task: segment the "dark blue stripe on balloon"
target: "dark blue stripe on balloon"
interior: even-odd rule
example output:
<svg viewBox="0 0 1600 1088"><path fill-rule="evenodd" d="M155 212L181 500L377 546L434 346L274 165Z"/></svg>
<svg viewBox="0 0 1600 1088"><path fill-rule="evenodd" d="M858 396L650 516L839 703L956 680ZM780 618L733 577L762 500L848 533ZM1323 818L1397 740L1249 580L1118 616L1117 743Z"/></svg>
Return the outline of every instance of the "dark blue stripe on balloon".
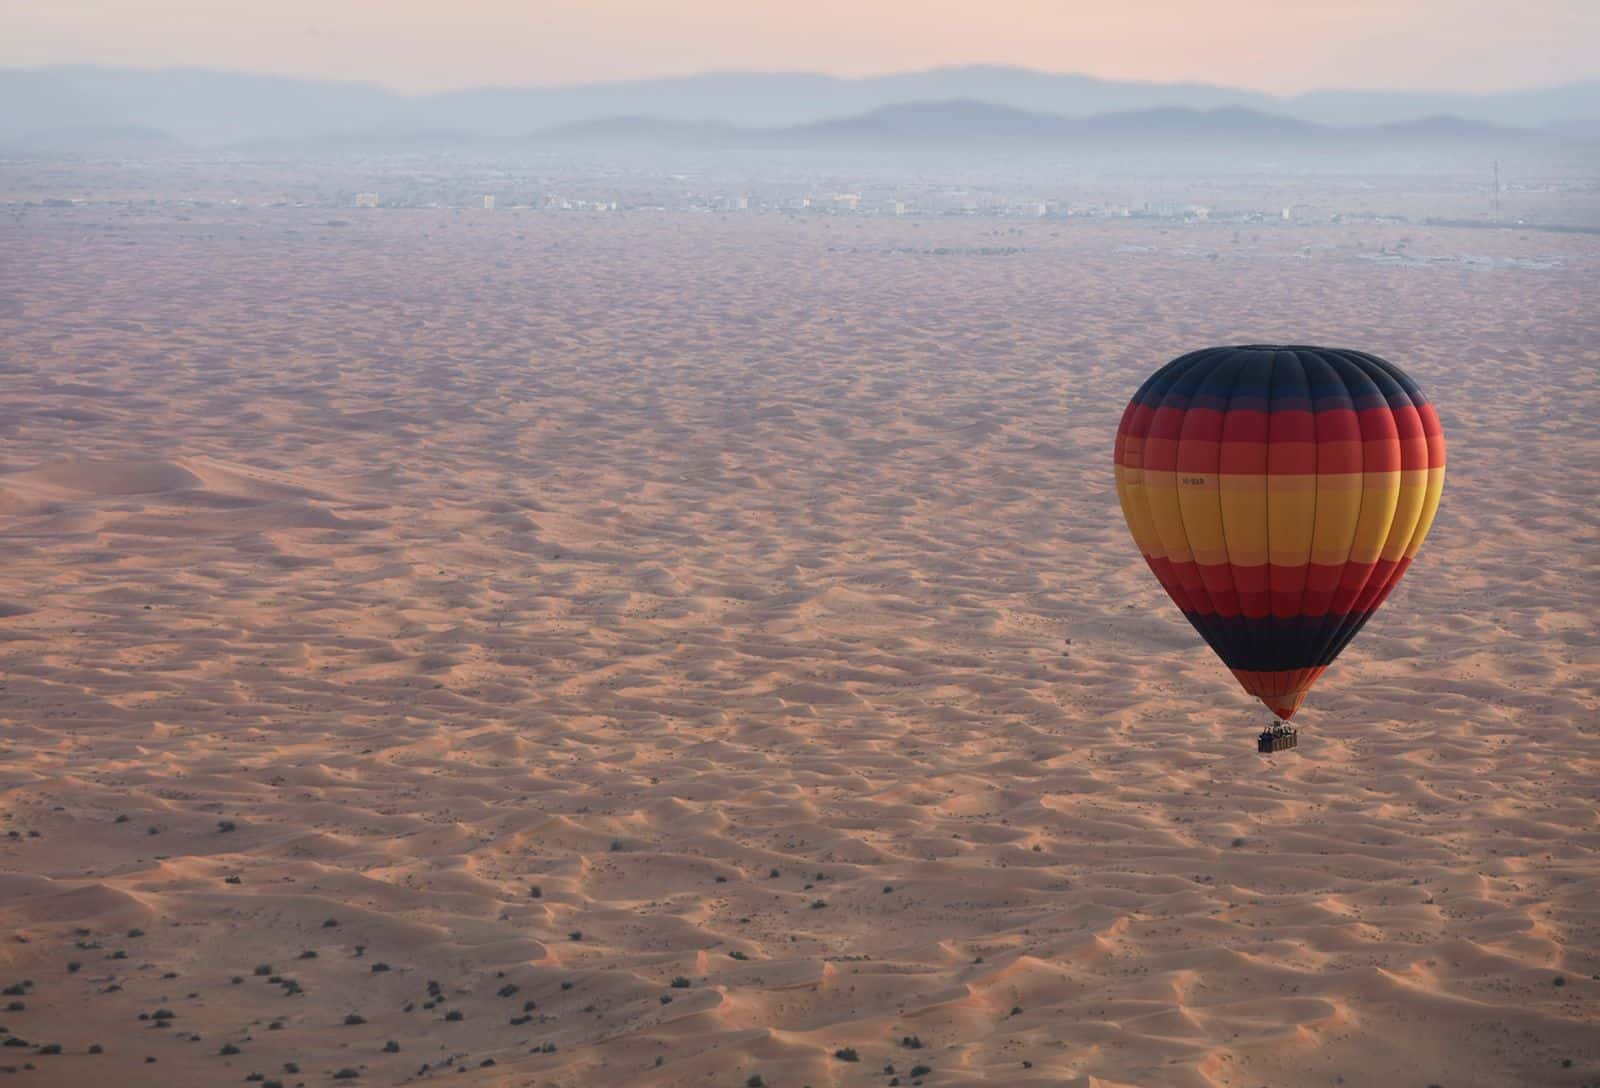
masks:
<svg viewBox="0 0 1600 1088"><path fill-rule="evenodd" d="M1197 392L1205 377L1224 365L1241 366L1247 361L1254 365L1240 373L1227 398L1226 406L1241 410L1326 411L1386 407L1401 408L1428 403L1414 382L1393 364L1361 352L1297 347L1292 349L1252 347L1206 349L1178 358L1151 377L1134 396L1135 403L1153 408L1222 407L1214 391Z"/></svg>

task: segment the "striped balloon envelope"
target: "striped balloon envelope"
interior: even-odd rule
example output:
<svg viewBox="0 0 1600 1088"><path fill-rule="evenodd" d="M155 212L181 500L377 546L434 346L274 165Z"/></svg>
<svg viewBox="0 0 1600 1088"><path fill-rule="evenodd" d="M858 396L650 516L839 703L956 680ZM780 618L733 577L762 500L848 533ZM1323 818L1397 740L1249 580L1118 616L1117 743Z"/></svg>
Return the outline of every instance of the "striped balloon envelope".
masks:
<svg viewBox="0 0 1600 1088"><path fill-rule="evenodd" d="M1144 382L1123 413L1114 448L1118 497L1133 537L1163 587L1244 688L1284 720L1295 714L1315 682L1388 596L1417 553L1434 517L1444 484L1445 444L1436 412L1414 382L1394 364L1364 352L1298 346L1252 345L1204 349L1175 359Z"/></svg>

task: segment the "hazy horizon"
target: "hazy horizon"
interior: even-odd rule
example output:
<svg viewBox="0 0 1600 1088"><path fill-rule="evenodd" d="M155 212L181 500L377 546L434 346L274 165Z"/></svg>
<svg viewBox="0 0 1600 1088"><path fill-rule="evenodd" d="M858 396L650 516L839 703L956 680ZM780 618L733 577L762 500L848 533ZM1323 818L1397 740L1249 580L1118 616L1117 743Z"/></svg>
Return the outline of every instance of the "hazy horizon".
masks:
<svg viewBox="0 0 1600 1088"><path fill-rule="evenodd" d="M16 12L0 52L0 68L94 65L150 69L193 68L371 84L412 95L486 86L567 86L728 72L807 72L847 79L988 64L1114 80L1225 85L1283 97L1327 89L1485 94L1553 86L1600 77L1600 9L1570 0L1530 0L1510 19L1499 4L1417 0L1399 7L1363 2L1274 5L1270 11L1237 0L1208 8L1204 27L1176 0L1140 0L1108 10L1024 0L1007 20L972 21L963 7L894 0L863 10L839 0L818 0L798 27L791 9L771 10L725 0L696 0L664 12L646 0L547 3L531 13L499 0L467 0L446 12L415 0L402 0L378 13L354 5L338 10L293 0L262 9L179 0L104 0L92 8L59 6ZM239 35L240 18L249 18L251 34Z"/></svg>
<svg viewBox="0 0 1600 1088"><path fill-rule="evenodd" d="M334 74L301 73L197 63L143 64L116 62L62 60L36 64L0 64L0 71L45 71L55 69L90 69L155 73L196 72L214 75L293 80L372 89L406 98L425 98L437 95L484 90L561 90L723 77L818 77L846 83L862 83L877 79L968 70L1010 71L1048 77L1077 78L1114 83L1146 84L1153 87L1203 86L1225 90L1242 91L1285 100L1325 93L1346 93L1493 96L1550 90L1600 81L1600 73L1480 90L1425 86L1385 87L1330 83L1293 91L1274 91L1227 78L1143 78L1099 74L1079 69L1053 69L1021 64L981 61L941 63L863 73L840 73L812 67L715 67L622 77L548 81L485 80L432 89L413 89L374 78L357 78Z"/></svg>

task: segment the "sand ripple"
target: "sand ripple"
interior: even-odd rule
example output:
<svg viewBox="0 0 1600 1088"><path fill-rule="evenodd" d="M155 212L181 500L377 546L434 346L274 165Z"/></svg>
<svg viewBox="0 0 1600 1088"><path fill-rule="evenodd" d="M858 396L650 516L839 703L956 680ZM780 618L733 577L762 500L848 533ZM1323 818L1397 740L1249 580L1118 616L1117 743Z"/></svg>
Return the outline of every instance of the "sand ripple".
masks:
<svg viewBox="0 0 1600 1088"><path fill-rule="evenodd" d="M982 224L377 215L332 234L284 209L259 229L134 217L114 238L85 210L0 223L7 369L0 404L0 987L0 1025L37 1047L0 1052L0 1065L35 1063L28 1084L323 1083L344 1067L377 1085L452 1074L452 1084L569 1086L889 1083L1040 1085L1577 1085L1600 1080L1600 869L1595 594L1582 562L1597 542L1595 242L1582 237L1473 236L1508 257L1559 255L1557 267L1358 262L1402 228L1249 231L1203 270L1154 228L1027 226L1009 254L924 258L898 249L978 245ZM1261 717L1162 596L1125 534L1111 488L1110 437L1127 394L1151 366L1194 344L1284 336L1361 345L1398 361L1427 385L1452 442L1446 503L1414 574L1312 697L1301 752L1262 761L1247 748ZM1450 250L1450 232L1406 228L1412 251Z"/></svg>

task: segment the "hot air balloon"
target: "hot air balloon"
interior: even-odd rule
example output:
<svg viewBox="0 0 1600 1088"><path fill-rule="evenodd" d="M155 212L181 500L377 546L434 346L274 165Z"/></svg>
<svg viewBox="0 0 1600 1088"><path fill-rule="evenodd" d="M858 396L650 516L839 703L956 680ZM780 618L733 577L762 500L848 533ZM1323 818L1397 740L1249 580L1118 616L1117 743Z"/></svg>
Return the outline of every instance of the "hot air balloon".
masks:
<svg viewBox="0 0 1600 1088"><path fill-rule="evenodd" d="M1249 345L1206 349L1179 356L1140 386L1122 416L1115 443L1116 489L1133 538L1164 589L1241 684L1282 720L1261 734L1261 751L1293 746L1298 733L1286 724L1322 674L1389 595L1418 552L1438 508L1445 470L1445 442L1436 412L1416 384L1396 365L1364 352L1301 346Z"/></svg>

